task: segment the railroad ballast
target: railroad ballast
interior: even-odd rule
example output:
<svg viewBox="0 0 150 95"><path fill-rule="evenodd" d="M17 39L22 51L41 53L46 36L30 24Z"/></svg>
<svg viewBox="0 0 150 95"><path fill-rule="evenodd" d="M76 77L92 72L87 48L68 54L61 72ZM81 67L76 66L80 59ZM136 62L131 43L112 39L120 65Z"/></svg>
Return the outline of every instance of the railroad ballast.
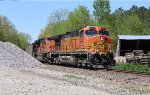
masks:
<svg viewBox="0 0 150 95"><path fill-rule="evenodd" d="M41 61L46 61L52 64L69 64L79 66L85 66L94 68L98 68L101 66L103 66L105 68L109 68L114 65L115 65L115 62L112 50L112 39L109 35L109 31L104 27L96 26L88 26L84 28L83 28L80 30L76 31L68 32L65 34L53 36L47 36L47 37L36 40L32 45L33 45L33 56L38 59L41 59Z"/></svg>

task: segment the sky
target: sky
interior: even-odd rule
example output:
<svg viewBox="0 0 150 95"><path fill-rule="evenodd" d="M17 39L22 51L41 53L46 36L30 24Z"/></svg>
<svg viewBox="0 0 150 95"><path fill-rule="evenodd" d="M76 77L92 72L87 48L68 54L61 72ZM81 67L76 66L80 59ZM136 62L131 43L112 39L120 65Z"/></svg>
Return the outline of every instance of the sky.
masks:
<svg viewBox="0 0 150 95"><path fill-rule="evenodd" d="M93 1L95 0L0 0L0 15L6 16L16 27L16 28L19 32L23 32L31 35L32 39L31 43L32 42L33 42L37 39L41 29L42 29L46 26L48 22L47 23L48 18L53 11L59 9L64 8L62 9L67 9L70 11L72 11L80 5L84 5L87 6L90 11L91 14L94 9L93 8ZM120 7L122 7L126 10L131 8L133 6L131 5L144 6L148 8L149 8L150 4L150 0L110 0L111 12L112 10L112 12Z"/></svg>

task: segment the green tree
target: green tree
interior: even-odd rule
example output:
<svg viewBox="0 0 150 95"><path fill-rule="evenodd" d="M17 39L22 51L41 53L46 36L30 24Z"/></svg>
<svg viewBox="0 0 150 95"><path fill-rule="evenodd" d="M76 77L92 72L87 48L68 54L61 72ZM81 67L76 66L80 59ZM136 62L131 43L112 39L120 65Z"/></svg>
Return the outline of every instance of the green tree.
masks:
<svg viewBox="0 0 150 95"><path fill-rule="evenodd" d="M20 43L20 47L25 50L26 50L26 47L29 46L31 40L31 36L30 35L25 33L19 32L18 35Z"/></svg>
<svg viewBox="0 0 150 95"><path fill-rule="evenodd" d="M50 14L49 19L48 17L48 22L47 26L43 29L42 28L38 38L42 38L47 36L50 35L56 35L60 34L65 33L67 28L65 27L66 21L66 20L68 17L69 12L68 11L67 9L60 9L56 10Z"/></svg>
<svg viewBox="0 0 150 95"><path fill-rule="evenodd" d="M30 40L28 39L32 38L27 34L18 32L13 24L10 22L8 18L4 16L0 16L0 41L7 42L11 42L15 44L25 50L25 48L29 45L30 41L29 43Z"/></svg>
<svg viewBox="0 0 150 95"><path fill-rule="evenodd" d="M113 14L116 16L120 16L124 15L126 11L121 7L116 10L115 11Z"/></svg>
<svg viewBox="0 0 150 95"><path fill-rule="evenodd" d="M56 11L52 12L49 18L49 22L48 27L54 27L50 29L52 30L50 31L54 31L56 33L52 34L54 33L50 34L52 35L60 34L64 31L59 31L62 30L62 26L63 24L62 23L67 19L69 12L67 9L57 9L59 10L54 10Z"/></svg>
<svg viewBox="0 0 150 95"><path fill-rule="evenodd" d="M79 6L79 7L74 9L74 11L70 12L68 12L70 13L66 15L62 15L60 14L64 14L66 13L65 9L63 12L63 10L59 12L60 11L55 11L50 15L48 24L47 25L43 30L42 28L41 34L40 32L39 38L45 37L49 35L55 35L64 34L64 33L72 31L81 29L81 28L86 26L89 25L93 25L94 23L93 19L91 17L88 9L86 8L88 7L83 6Z"/></svg>
<svg viewBox="0 0 150 95"><path fill-rule="evenodd" d="M139 7L138 7L135 5L134 5L130 8L131 9L126 12L129 14L135 14L139 17L142 22L143 32L143 34L150 34L150 9L143 6Z"/></svg>
<svg viewBox="0 0 150 95"><path fill-rule="evenodd" d="M110 15L111 9L110 11L110 7L109 0L95 0L93 3L94 10L93 13L95 18L98 22L99 23L103 22L103 21L108 19Z"/></svg>
<svg viewBox="0 0 150 95"><path fill-rule="evenodd" d="M70 12L68 17L69 25L68 27L70 28L70 31L77 30L82 28L90 24L90 20L91 20L89 11L87 7L85 6L79 6L79 7L74 9L74 11Z"/></svg>
<svg viewBox="0 0 150 95"><path fill-rule="evenodd" d="M16 30L14 25L9 21L7 17L3 16L0 16L0 36L1 36L0 40L5 42L8 41L13 43L17 45L20 45L18 41L17 30Z"/></svg>
<svg viewBox="0 0 150 95"><path fill-rule="evenodd" d="M48 22L51 23L59 23L65 21L68 16L69 11L66 9L60 9L56 10L51 13L49 19L48 17Z"/></svg>

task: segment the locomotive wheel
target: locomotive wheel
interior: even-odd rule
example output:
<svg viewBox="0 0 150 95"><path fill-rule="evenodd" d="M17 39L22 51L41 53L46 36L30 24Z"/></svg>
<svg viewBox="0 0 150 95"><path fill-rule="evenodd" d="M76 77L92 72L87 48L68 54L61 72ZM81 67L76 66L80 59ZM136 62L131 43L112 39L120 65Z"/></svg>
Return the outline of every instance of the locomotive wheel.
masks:
<svg viewBox="0 0 150 95"><path fill-rule="evenodd" d="M90 68L91 65L88 63L86 63L85 66L86 67Z"/></svg>
<svg viewBox="0 0 150 95"><path fill-rule="evenodd" d="M112 66L111 65L107 65L107 68L105 69L110 70L112 69Z"/></svg>
<svg viewBox="0 0 150 95"><path fill-rule="evenodd" d="M53 64L52 63L49 59L48 62L49 64Z"/></svg>
<svg viewBox="0 0 150 95"><path fill-rule="evenodd" d="M90 68L92 70L98 70L99 69L96 65L92 65L91 63Z"/></svg>
<svg viewBox="0 0 150 95"><path fill-rule="evenodd" d="M54 58L52 58L50 62L51 62L52 65L54 62Z"/></svg>
<svg viewBox="0 0 150 95"><path fill-rule="evenodd" d="M95 69L95 66L91 64L90 67L91 69Z"/></svg>
<svg viewBox="0 0 150 95"><path fill-rule="evenodd" d="M91 58L91 62L94 64L101 62L100 61L99 55L96 54L92 56L94 57Z"/></svg>
<svg viewBox="0 0 150 95"><path fill-rule="evenodd" d="M60 62L59 58L57 57L56 59L55 57L53 63L55 64L59 64Z"/></svg>
<svg viewBox="0 0 150 95"><path fill-rule="evenodd" d="M103 66L105 69L110 70L112 68L111 64L107 63L106 65L106 62Z"/></svg>
<svg viewBox="0 0 150 95"><path fill-rule="evenodd" d="M87 63L87 67L90 68L91 66L91 65Z"/></svg>
<svg viewBox="0 0 150 95"><path fill-rule="evenodd" d="M82 65L82 63L77 63L76 65L77 67L81 67Z"/></svg>
<svg viewBox="0 0 150 95"><path fill-rule="evenodd" d="M58 58L60 57L56 58L55 62L56 60L56 64L60 64L60 59Z"/></svg>

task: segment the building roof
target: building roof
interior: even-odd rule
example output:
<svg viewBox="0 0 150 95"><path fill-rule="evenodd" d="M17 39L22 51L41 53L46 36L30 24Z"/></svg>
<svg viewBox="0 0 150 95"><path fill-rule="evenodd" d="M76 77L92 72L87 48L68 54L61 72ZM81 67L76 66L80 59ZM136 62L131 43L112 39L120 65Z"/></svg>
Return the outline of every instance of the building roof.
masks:
<svg viewBox="0 0 150 95"><path fill-rule="evenodd" d="M119 39L122 40L150 40L150 35L118 35Z"/></svg>

